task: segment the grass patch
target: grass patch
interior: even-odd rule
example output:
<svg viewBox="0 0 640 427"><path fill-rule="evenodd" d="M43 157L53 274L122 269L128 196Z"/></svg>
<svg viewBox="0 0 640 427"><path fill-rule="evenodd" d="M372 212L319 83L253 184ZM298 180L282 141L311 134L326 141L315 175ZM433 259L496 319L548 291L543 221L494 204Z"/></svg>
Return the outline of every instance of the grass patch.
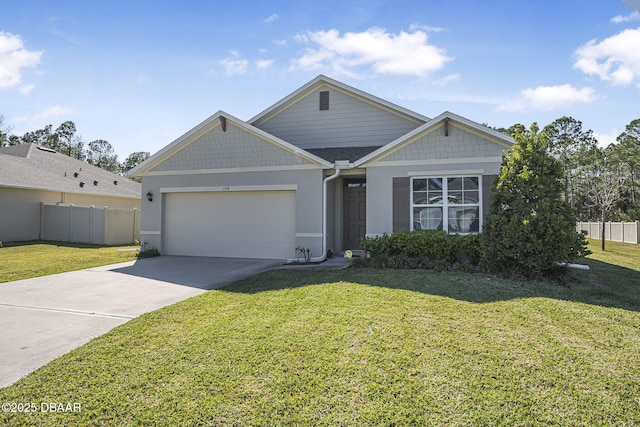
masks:
<svg viewBox="0 0 640 427"><path fill-rule="evenodd" d="M400 270L351 269L334 271L284 270L266 272L217 291L213 291L135 319L56 360L0 392L1 402L78 402L83 408L77 413L0 413L0 425L123 425L213 425L217 426L310 425L344 426L359 425L576 425L640 425L640 273L638 264L599 272L605 262L595 250L588 260L594 270L573 272L568 283L518 282L481 275ZM618 274L630 282L616 290Z"/></svg>
<svg viewBox="0 0 640 427"><path fill-rule="evenodd" d="M6 244L0 250L0 283L36 277L128 261L136 260L136 252L118 253L118 249L133 248L137 246L101 246L75 243L55 242L43 242L37 241L12 244Z"/></svg>

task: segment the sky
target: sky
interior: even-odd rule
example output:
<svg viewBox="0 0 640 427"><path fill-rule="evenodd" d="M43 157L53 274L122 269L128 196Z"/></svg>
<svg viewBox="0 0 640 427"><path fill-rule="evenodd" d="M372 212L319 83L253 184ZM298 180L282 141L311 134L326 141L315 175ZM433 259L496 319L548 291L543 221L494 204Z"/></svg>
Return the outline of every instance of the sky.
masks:
<svg viewBox="0 0 640 427"><path fill-rule="evenodd" d="M0 115L16 135L72 120L85 143L99 139L108 140L121 161L135 151L156 152L219 110L246 121L321 74L431 118L448 111L493 127L508 127L517 123L546 125L566 115L582 122L584 130L592 130L602 146L612 143L632 120L640 118L640 0L446 0L268 1L58 0L3 2L0 18Z"/></svg>

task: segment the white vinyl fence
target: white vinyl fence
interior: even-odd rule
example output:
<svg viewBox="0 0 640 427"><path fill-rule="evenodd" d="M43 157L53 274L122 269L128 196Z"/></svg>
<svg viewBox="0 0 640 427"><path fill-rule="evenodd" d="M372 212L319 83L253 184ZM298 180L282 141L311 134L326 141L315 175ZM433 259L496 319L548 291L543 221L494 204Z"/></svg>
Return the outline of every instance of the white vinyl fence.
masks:
<svg viewBox="0 0 640 427"><path fill-rule="evenodd" d="M73 242L107 245L117 245L130 244L140 239L140 211L136 209L125 209L86 207L51 205L42 203L41 208L41 218L40 235L42 240Z"/></svg>
<svg viewBox="0 0 640 427"><path fill-rule="evenodd" d="M635 243L640 243L640 221L633 222L605 222L605 240L620 242ZM602 239L602 222L577 222L577 231L585 230L587 233L587 237L598 239Z"/></svg>

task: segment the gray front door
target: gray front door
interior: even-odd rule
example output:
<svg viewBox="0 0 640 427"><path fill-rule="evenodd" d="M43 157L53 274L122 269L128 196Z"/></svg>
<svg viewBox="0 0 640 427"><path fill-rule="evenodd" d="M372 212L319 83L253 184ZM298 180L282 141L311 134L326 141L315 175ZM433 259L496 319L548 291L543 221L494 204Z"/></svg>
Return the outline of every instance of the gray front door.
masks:
<svg viewBox="0 0 640 427"><path fill-rule="evenodd" d="M343 247L345 250L350 249L359 249L361 240L365 236L366 228L366 182L364 178L358 179L345 179L343 189Z"/></svg>

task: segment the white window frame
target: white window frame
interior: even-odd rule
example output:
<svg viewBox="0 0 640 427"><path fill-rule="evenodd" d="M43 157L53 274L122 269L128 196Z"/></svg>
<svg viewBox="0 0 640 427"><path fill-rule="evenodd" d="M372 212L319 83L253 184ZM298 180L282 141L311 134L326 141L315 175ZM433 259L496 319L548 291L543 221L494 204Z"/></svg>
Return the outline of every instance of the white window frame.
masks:
<svg viewBox="0 0 640 427"><path fill-rule="evenodd" d="M414 225L418 219L414 219L414 213L416 208L435 207L442 208L442 229L448 233L453 233L462 235L471 234L476 234L482 230L483 222L483 213L482 174L448 174L410 176L410 219L411 231L415 231ZM478 203L470 204L452 204L448 203L449 196L448 181L451 178L462 178L463 182L465 178L478 178ZM466 232L459 232L455 230L449 231L449 207L463 208L478 208L478 231ZM428 185L428 179L442 179L442 204L435 204L431 205L419 203L419 204L414 203L414 180L426 180Z"/></svg>

